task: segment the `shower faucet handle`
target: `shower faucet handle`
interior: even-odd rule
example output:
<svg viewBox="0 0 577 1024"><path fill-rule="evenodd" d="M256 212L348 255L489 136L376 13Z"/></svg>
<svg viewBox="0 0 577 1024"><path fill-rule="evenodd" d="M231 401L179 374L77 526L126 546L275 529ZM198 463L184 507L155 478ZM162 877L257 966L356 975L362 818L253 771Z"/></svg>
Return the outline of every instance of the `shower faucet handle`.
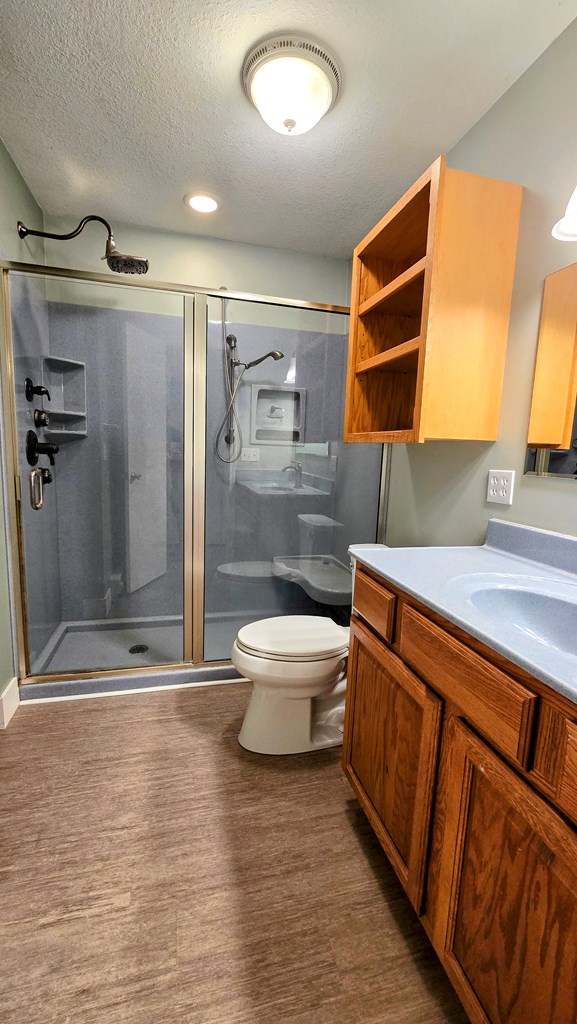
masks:
<svg viewBox="0 0 577 1024"><path fill-rule="evenodd" d="M40 442L35 432L30 429L26 435L26 456L29 465L36 466L40 455L47 455L51 466L55 466L55 461L54 457L59 451L59 446L45 442Z"/></svg>
<svg viewBox="0 0 577 1024"><path fill-rule="evenodd" d="M24 382L25 386L25 396L28 402L32 402L35 395L41 396L45 395L50 402L51 400L50 394L47 388L42 385L34 385L31 378L27 377Z"/></svg>
<svg viewBox="0 0 577 1024"><path fill-rule="evenodd" d="M34 425L38 428L48 427L50 422L48 413L41 409L34 409Z"/></svg>

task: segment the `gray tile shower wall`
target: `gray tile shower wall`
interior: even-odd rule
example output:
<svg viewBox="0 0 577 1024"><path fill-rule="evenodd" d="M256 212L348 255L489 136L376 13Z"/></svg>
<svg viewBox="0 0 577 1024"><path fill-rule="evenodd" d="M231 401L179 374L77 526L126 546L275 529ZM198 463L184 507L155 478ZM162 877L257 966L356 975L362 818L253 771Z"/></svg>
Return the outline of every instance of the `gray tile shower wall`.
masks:
<svg viewBox="0 0 577 1024"><path fill-rule="evenodd" d="M344 526L335 533L334 555L347 566L349 561L347 548L353 543L369 543L375 534L375 517L381 478L382 444L347 444L340 440L337 447L338 481L335 493L334 517Z"/></svg>
<svg viewBox="0 0 577 1024"><path fill-rule="evenodd" d="M183 327L181 318L159 314L50 302L49 313L51 354L85 362L87 393L87 437L61 445L57 467L59 557L63 619L68 621L182 614L183 506L182 466L183 378ZM127 548L127 489L129 485L127 466L126 367L128 330L153 338L166 366L166 412L159 428L166 442L167 571L153 581L129 594L125 592ZM155 416L154 402L142 402L142 419Z"/></svg>
<svg viewBox="0 0 577 1024"><path fill-rule="evenodd" d="M205 602L208 614L226 613L230 608L265 613L309 611L317 606L297 584L278 579L263 581L224 578L218 566L251 562L265 564L276 556L300 554L299 515L305 513L327 516L344 525L334 530L332 553L347 565L347 549L352 537L375 540L382 446L346 445L342 443L347 342L344 335L240 323L227 323L227 333L237 335L239 358L246 363L272 349L280 349L286 358L277 362L268 360L246 373L239 390L237 404L244 446L258 449L258 461L248 463L239 461L227 466L220 462L213 451L214 439L226 408L221 323L210 321L208 335L207 396L207 434ZM306 388L305 444L330 444L326 454L309 453L292 444L256 444L250 440L250 406L251 384L284 386L294 359L294 387ZM293 460L302 461L304 482L315 488L316 493L256 489L243 484L247 475L275 471L274 484L278 487L278 473ZM285 481L290 485L293 478L290 472Z"/></svg>
<svg viewBox="0 0 577 1024"><path fill-rule="evenodd" d="M32 412L43 405L40 398L29 404L24 395L24 380L29 376L35 385L41 382L42 357L49 354L49 325L48 310L43 281L14 274L10 279L10 288L16 393L16 406L19 464L22 490L22 516L25 551L30 653L32 663L61 622L61 601L58 556L58 498L54 484L46 488L44 509L32 510L28 496L28 479L31 468L26 459L25 444L27 430L35 429Z"/></svg>

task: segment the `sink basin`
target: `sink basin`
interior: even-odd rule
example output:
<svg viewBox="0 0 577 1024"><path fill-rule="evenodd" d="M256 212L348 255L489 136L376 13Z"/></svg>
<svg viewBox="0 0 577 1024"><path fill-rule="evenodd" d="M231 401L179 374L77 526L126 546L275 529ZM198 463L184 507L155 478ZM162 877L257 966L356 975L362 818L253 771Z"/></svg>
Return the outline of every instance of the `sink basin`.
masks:
<svg viewBox="0 0 577 1024"><path fill-rule="evenodd" d="M470 577L462 576L452 582L474 608L503 628L509 628L543 645L571 655L577 655L577 584L528 576L509 576L505 574L474 574Z"/></svg>
<svg viewBox="0 0 577 1024"><path fill-rule="evenodd" d="M306 495L327 496L327 492L323 491L318 488L308 485L304 485L296 488L290 482L286 484L275 482L244 481L242 485L257 494L262 495L282 494L289 495Z"/></svg>

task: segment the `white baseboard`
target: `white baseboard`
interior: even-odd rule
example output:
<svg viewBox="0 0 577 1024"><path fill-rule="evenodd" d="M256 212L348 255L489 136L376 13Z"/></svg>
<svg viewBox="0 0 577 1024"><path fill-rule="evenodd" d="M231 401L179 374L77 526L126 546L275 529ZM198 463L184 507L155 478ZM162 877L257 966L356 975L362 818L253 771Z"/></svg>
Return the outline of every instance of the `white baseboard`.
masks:
<svg viewBox="0 0 577 1024"><path fill-rule="evenodd" d="M19 706L20 702L18 680L14 677L0 696L0 729L6 729L9 723Z"/></svg>

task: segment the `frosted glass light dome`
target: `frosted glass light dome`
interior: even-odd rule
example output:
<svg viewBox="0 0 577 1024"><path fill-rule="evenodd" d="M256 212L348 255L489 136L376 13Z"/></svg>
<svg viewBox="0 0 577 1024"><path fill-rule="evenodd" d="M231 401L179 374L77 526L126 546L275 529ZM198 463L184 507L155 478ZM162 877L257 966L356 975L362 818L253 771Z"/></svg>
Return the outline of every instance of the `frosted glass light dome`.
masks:
<svg viewBox="0 0 577 1024"><path fill-rule="evenodd" d="M314 127L333 105L340 90L340 72L333 58L320 45L302 37L288 34L263 41L250 52L245 61L243 69L243 80L246 92L266 123L274 130L283 135L300 135Z"/></svg>

